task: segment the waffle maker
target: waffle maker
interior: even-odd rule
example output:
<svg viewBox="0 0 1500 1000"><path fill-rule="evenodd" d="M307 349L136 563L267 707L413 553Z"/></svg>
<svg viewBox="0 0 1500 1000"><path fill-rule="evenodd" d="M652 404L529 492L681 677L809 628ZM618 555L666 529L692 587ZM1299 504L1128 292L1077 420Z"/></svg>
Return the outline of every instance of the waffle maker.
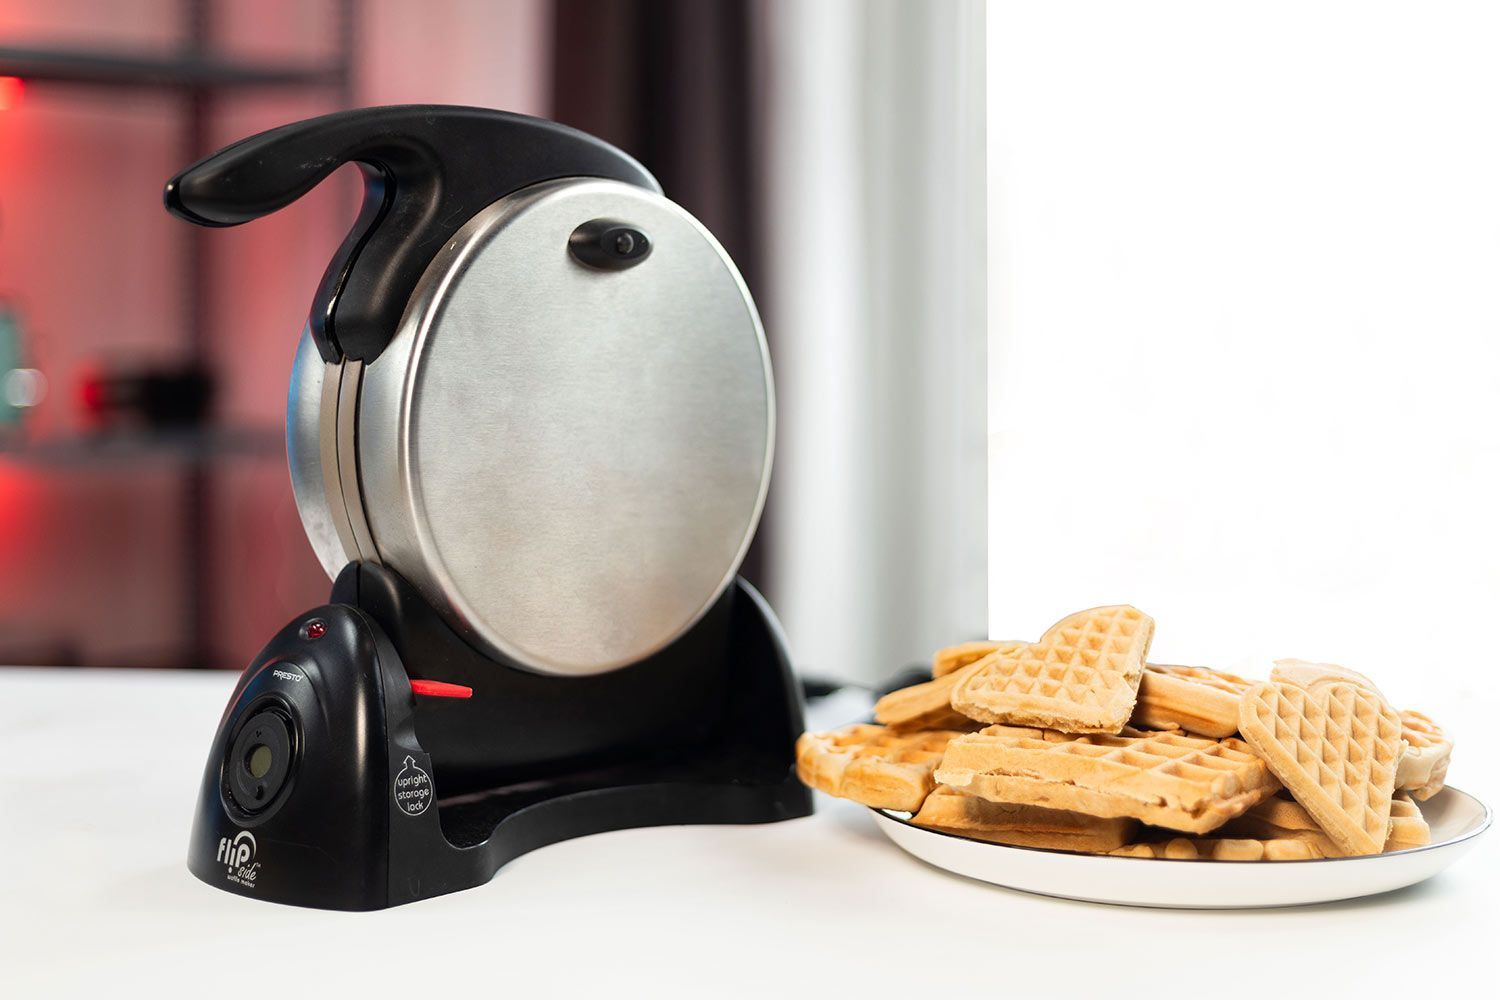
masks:
<svg viewBox="0 0 1500 1000"><path fill-rule="evenodd" d="M289 460L296 500L309 540L333 582L330 602L290 621L246 668L217 729L202 783L189 853L189 869L209 885L259 899L330 909L380 909L485 883L510 859L549 843L594 832L659 824L768 822L809 814L810 796L794 777L792 752L803 710L777 623L765 601L736 574L760 517L771 465L774 401L766 344L752 299L724 249L636 161L597 139L547 121L479 108L411 106L352 110L285 126L237 142L181 172L165 189L168 210L199 226L235 226L287 206L349 161L363 171L364 206L321 281L294 361L287 412Z"/></svg>

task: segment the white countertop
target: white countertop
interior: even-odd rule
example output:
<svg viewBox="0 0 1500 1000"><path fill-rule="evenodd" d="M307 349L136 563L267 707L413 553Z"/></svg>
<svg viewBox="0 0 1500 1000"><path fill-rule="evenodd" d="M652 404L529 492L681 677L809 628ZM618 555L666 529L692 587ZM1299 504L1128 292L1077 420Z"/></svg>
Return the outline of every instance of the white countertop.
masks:
<svg viewBox="0 0 1500 1000"><path fill-rule="evenodd" d="M263 996L277 982L288 996L441 996L459 986L473 995L564 996L604 987L607 996L846 995L857 986L949 996L963 993L1070 996L1132 993L1288 997L1320 985L1324 996L1351 995L1362 982L1393 991L1406 982L1435 997L1438 985L1488 984L1500 928L1500 852L1492 835L1453 869L1424 884L1381 897L1298 909L1232 912L1144 910L1069 902L1001 890L929 868L887 843L861 807L820 797L815 817L770 826L657 828L609 833L552 846L522 857L477 889L370 914L324 912L267 904L215 891L186 872L185 847L203 758L234 678L226 673L0 670L0 996ZM1455 783L1493 802L1494 751L1469 743L1454 762ZM813 723L833 725L860 713L858 696L840 695L816 705Z"/></svg>

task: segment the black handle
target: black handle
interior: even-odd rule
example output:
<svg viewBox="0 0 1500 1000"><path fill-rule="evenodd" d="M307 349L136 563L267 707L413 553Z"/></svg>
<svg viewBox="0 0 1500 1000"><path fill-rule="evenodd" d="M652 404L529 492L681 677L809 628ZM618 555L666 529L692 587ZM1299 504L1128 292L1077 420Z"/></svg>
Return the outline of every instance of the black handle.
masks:
<svg viewBox="0 0 1500 1000"><path fill-rule="evenodd" d="M314 298L309 322L323 359L372 361L392 338L418 279L444 243L481 209L513 191L549 179L578 176L609 178L659 192L655 179L630 156L596 138L550 121L486 109L435 105L407 105L340 112L280 127L239 141L189 167L168 182L163 198L169 211L188 222L212 227L237 225L276 211L296 200L346 162L359 163L364 177L365 199L356 222L331 261Z"/></svg>

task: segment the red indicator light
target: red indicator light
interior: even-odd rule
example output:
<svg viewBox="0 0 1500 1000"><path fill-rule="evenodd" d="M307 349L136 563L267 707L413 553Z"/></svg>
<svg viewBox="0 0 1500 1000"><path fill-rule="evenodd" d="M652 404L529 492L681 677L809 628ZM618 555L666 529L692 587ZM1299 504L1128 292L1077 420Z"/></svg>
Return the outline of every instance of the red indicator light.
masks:
<svg viewBox="0 0 1500 1000"><path fill-rule="evenodd" d="M12 76L0 76L0 111L15 108L20 102L24 88L24 84L21 78Z"/></svg>
<svg viewBox="0 0 1500 1000"><path fill-rule="evenodd" d="M327 627L325 622L320 619L312 619L305 624L302 630L303 637L310 640L314 640L322 638L327 632Z"/></svg>
<svg viewBox="0 0 1500 1000"><path fill-rule="evenodd" d="M467 699L472 697L473 691L470 687L439 681L412 679L410 683L413 694L418 696Z"/></svg>

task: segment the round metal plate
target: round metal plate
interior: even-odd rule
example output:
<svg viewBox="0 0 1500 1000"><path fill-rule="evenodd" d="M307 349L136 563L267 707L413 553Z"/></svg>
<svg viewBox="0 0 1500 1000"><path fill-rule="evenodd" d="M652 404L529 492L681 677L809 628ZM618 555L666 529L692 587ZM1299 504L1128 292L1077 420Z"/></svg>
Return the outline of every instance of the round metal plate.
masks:
<svg viewBox="0 0 1500 1000"><path fill-rule="evenodd" d="M364 511L381 559L406 577L469 637L527 668L561 674L594 674L639 661L683 634L721 594L739 566L759 518L769 477L773 423L772 387L764 337L751 298L723 249L690 215L657 194L612 181L570 180L543 184L503 199L476 216L432 262L392 345L364 371L359 406L359 462ZM620 222L647 234L653 250L642 262L622 270L595 270L568 254L568 237L583 223L601 219Z"/></svg>

